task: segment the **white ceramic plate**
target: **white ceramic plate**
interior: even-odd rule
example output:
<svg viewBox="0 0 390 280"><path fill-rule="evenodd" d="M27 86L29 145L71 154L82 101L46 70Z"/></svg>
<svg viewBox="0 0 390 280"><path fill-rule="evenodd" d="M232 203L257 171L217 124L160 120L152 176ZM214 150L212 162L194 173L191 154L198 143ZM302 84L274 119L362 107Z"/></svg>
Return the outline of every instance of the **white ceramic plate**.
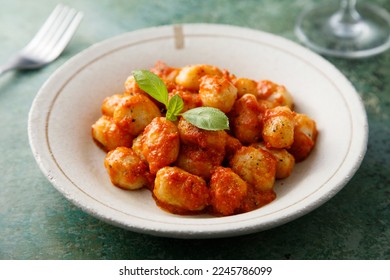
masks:
<svg viewBox="0 0 390 280"><path fill-rule="evenodd" d="M244 28L222 25L191 24L179 26L165 26L141 30L121 35L93 46L77 55L56 71L40 90L31 108L28 127L31 147L40 168L54 186L68 199L91 215L113 224L130 230L154 235L187 238L210 238L239 235L268 229L286 223L311 211L335 195L349 180L360 165L366 149L368 130L366 115L362 103L350 82L332 65L314 53L292 42L274 35ZM91 139L90 127L100 116L101 101L107 96L123 92L124 81L133 69L149 69L159 59L170 65L178 67L190 64L206 63L215 65L222 69L227 69L239 77L248 77L255 80L268 79L286 86L293 94L297 111L307 114L316 120L319 131L318 144L308 159L296 166L292 175L276 184L277 199L264 207L248 213L226 217L196 216L181 216L170 214L158 208L148 190L132 192L113 187L103 166L104 154Z"/></svg>

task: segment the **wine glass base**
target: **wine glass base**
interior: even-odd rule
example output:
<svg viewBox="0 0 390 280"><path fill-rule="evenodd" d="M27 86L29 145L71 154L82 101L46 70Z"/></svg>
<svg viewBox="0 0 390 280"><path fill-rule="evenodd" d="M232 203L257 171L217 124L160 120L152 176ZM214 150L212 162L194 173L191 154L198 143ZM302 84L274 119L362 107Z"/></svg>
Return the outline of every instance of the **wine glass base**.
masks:
<svg viewBox="0 0 390 280"><path fill-rule="evenodd" d="M295 28L295 33L301 42L313 50L321 54L332 56L350 58L362 58L376 55L385 51L390 48L390 15L386 10L369 4L358 5L357 9L361 17L356 26L347 26L348 32L344 32L343 28L336 30L337 24L337 16L338 6L333 6L329 5L318 6L304 11L298 19Z"/></svg>

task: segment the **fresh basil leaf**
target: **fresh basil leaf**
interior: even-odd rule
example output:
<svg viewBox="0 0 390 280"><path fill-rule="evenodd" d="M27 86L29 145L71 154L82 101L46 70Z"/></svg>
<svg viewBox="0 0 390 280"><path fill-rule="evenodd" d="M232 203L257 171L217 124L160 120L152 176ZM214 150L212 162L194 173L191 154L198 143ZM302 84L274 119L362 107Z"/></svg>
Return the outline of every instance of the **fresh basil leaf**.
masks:
<svg viewBox="0 0 390 280"><path fill-rule="evenodd" d="M227 116L220 110L215 108L209 107L196 107L198 108L191 109L187 111L182 114L185 120L198 127L202 129L215 131L229 129L229 120Z"/></svg>
<svg viewBox="0 0 390 280"><path fill-rule="evenodd" d="M155 74L147 70L136 70L132 72L136 82L140 88L151 96L158 101L162 103L166 106L168 106L168 92L166 87L163 81Z"/></svg>
<svg viewBox="0 0 390 280"><path fill-rule="evenodd" d="M177 120L177 117L180 113L184 107L184 102L182 98L178 95L175 95L169 99L167 107L166 117L168 120L175 121Z"/></svg>

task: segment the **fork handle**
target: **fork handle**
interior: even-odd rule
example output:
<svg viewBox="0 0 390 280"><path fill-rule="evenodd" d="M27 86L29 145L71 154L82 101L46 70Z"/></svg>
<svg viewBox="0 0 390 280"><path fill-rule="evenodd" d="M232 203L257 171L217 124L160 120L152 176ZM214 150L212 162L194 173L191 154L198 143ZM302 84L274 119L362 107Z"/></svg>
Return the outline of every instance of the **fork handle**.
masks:
<svg viewBox="0 0 390 280"><path fill-rule="evenodd" d="M10 70L16 69L17 67L18 62L17 59L13 58L15 59L10 59L9 61L2 65L0 65L0 75L1 75L6 72Z"/></svg>
<svg viewBox="0 0 390 280"><path fill-rule="evenodd" d="M0 75L1 75L6 72L10 70L11 70L11 68L3 66L0 66Z"/></svg>

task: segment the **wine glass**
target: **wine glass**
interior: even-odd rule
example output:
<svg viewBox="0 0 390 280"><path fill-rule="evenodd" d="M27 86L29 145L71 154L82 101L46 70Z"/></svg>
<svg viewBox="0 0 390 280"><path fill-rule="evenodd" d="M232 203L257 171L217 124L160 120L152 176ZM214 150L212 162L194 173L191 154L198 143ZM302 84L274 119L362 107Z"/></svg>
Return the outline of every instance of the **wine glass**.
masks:
<svg viewBox="0 0 390 280"><path fill-rule="evenodd" d="M295 32L298 38L308 47L319 53L332 56L350 58L361 58L375 55L385 51L390 47L390 14L383 8L369 4L356 4L356 0L341 0L341 4L336 6L328 3L327 4L315 6L304 11L298 18L295 28Z"/></svg>

